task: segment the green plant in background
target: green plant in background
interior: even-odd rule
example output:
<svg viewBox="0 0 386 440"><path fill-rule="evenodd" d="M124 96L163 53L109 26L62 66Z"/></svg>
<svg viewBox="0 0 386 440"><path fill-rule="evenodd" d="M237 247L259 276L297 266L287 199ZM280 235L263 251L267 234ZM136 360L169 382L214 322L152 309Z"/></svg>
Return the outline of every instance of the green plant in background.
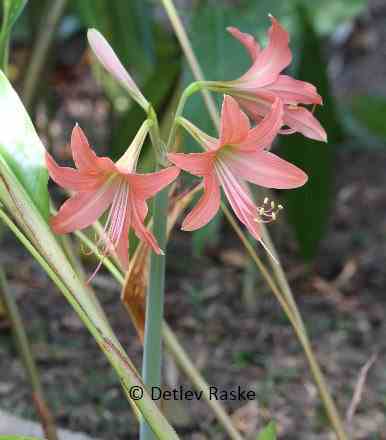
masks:
<svg viewBox="0 0 386 440"><path fill-rule="evenodd" d="M276 440L276 426L274 422L271 422L259 433L256 440Z"/></svg>
<svg viewBox="0 0 386 440"><path fill-rule="evenodd" d="M8 63L9 47L10 37L12 29L17 19L23 10L28 0L3 0L2 5L2 23L0 35L0 64L2 69L5 70L8 68Z"/></svg>

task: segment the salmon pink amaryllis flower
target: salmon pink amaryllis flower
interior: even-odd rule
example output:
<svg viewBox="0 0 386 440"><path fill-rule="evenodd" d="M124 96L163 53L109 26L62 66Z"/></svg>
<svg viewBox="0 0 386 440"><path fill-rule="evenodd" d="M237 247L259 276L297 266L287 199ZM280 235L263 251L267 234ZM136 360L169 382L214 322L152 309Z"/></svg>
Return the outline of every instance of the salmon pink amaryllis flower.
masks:
<svg viewBox="0 0 386 440"><path fill-rule="evenodd" d="M209 222L215 215L220 207L221 195L221 186L235 214L257 240L261 241L260 223L274 220L277 212L273 203L269 207L266 203L261 207L256 207L246 181L268 188L287 189L302 186L307 180L307 176L303 171L272 153L268 149L282 126L283 106L281 99L275 99L270 111L256 127L251 128L248 117L240 108L236 100L226 95L223 101L221 115L220 135L218 140L204 133L187 120L181 118L180 123L202 146L206 151L202 153L185 154L181 153L172 153L168 155L169 160L180 168L194 175L203 177L204 192L201 198L184 220L181 228L190 231L200 228Z"/></svg>
<svg viewBox="0 0 386 440"><path fill-rule="evenodd" d="M252 62L251 67L238 80L219 82L210 82L215 87L208 87L233 95L248 114L258 121L267 114L276 98L280 98L284 104L283 123L290 128L280 131L285 134L299 132L307 137L321 141L327 141L326 132L310 111L299 104L312 105L322 105L322 99L313 85L309 83L297 80L281 73L291 63L292 55L289 45L289 34L274 17L270 16L272 24L268 34L268 44L263 50L252 35L242 32L234 27L227 28L231 35L242 43L248 52Z"/></svg>
<svg viewBox="0 0 386 440"><path fill-rule="evenodd" d="M58 213L51 220L51 225L54 232L58 234L64 234L88 227L93 223L111 206L106 220L103 237L103 255L114 252L118 257L123 269L128 269L128 231L132 227L139 239L145 241L158 255L162 252L153 234L146 228L144 223L148 210L146 201L175 180L180 171L177 167L172 166L157 172L145 174L135 174L136 165L140 151L149 129L150 123L147 119L141 127L131 145L122 157L115 163L107 157L98 157L90 147L85 135L78 125L73 128L71 139L71 149L76 168L60 167L50 155L46 153L46 161L50 177L59 185L75 193L61 207Z"/></svg>

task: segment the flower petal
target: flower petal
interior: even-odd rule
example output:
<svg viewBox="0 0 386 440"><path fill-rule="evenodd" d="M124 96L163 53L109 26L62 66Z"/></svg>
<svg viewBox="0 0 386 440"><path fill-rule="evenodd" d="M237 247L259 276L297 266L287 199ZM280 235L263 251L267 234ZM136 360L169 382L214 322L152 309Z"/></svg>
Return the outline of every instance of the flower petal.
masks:
<svg viewBox="0 0 386 440"><path fill-rule="evenodd" d="M322 98L317 92L317 88L310 83L298 80L286 75L280 75L275 82L263 88L271 92L276 96L282 99L284 103L289 104L322 104Z"/></svg>
<svg viewBox="0 0 386 440"><path fill-rule="evenodd" d="M224 95L221 113L220 139L219 140L220 146L232 144L237 144L243 141L246 137L250 128L249 118L241 110L239 105L235 99L228 95Z"/></svg>
<svg viewBox="0 0 386 440"><path fill-rule="evenodd" d="M238 28L234 27L227 27L227 31L235 38L240 41L240 43L244 45L250 56L253 62L254 61L255 61L260 51L260 46L253 36L247 33L245 33L241 32Z"/></svg>
<svg viewBox="0 0 386 440"><path fill-rule="evenodd" d="M200 199L184 220L182 225L182 229L188 231L192 231L202 227L211 221L218 211L220 205L221 197L220 186L216 174L214 173L209 174L204 177L204 192Z"/></svg>
<svg viewBox="0 0 386 440"><path fill-rule="evenodd" d="M157 241L152 232L145 227L144 223L148 210L146 202L135 195L135 193L131 192L130 208L132 215L131 221L131 225L139 239L144 241L153 249L156 254L161 254L163 253L158 244Z"/></svg>
<svg viewBox="0 0 386 440"><path fill-rule="evenodd" d="M220 161L216 162L216 169L220 183L229 202L235 214L238 218L248 229L252 236L261 241L261 232L259 223L256 220L258 217L257 209L253 202L249 189L246 184L239 180L225 164Z"/></svg>
<svg viewBox="0 0 386 440"><path fill-rule="evenodd" d="M121 63L119 59L110 45L100 32L95 29L89 29L87 35L89 43L94 53L100 62L108 72L112 74L131 94L134 100L135 99L146 111L148 107L148 103L131 77Z"/></svg>
<svg viewBox="0 0 386 440"><path fill-rule="evenodd" d="M299 168L284 160L272 153L267 151L253 152L241 152L229 150L222 156L225 163L234 175L248 181L267 188L286 189L295 188L304 185L309 177Z"/></svg>
<svg viewBox="0 0 386 440"><path fill-rule="evenodd" d="M283 119L284 123L293 129L301 133L306 137L320 141L327 142L327 135L324 129L319 122L310 111L300 106L292 108L286 106L285 109Z"/></svg>
<svg viewBox="0 0 386 440"><path fill-rule="evenodd" d="M114 197L117 187L115 180L111 180L102 185L96 192L79 192L66 201L61 207L57 215L51 218L51 225L55 233L60 234L71 232L78 229L82 229L90 225L100 217L112 201Z"/></svg>
<svg viewBox="0 0 386 440"><path fill-rule="evenodd" d="M215 152L206 152L202 153L192 153L188 154L180 153L168 153L168 159L173 163L179 168L188 172L194 175L201 176L207 175L212 173L215 156Z"/></svg>
<svg viewBox="0 0 386 440"><path fill-rule="evenodd" d="M70 167L63 167L59 166L50 154L46 151L46 164L51 178L59 185L64 188L74 191L92 191L102 185L106 177L99 175L82 173L75 169Z"/></svg>
<svg viewBox="0 0 386 440"><path fill-rule="evenodd" d="M90 147L89 143L85 134L78 124L76 124L72 131L71 138L71 148L74 162L80 171L95 173L99 171L106 172L111 172L115 171L115 165L108 157L98 157Z"/></svg>
<svg viewBox="0 0 386 440"><path fill-rule="evenodd" d="M167 186L176 179L180 172L179 168L172 166L159 171L154 173L140 174L135 174L133 173L126 176L132 189L136 196L141 198L145 200L153 196Z"/></svg>
<svg viewBox="0 0 386 440"><path fill-rule="evenodd" d="M278 97L274 102L269 113L265 116L263 120L257 124L254 128L250 130L245 141L239 144L234 146L234 149L245 151L254 151L269 148L283 124L283 105L281 100Z"/></svg>
<svg viewBox="0 0 386 440"><path fill-rule="evenodd" d="M237 100L242 108L250 117L258 123L262 120L264 116L268 114L275 100L275 98L271 93L267 92L262 95L257 97L254 96L253 99L249 99L241 98L237 97Z"/></svg>
<svg viewBox="0 0 386 440"><path fill-rule="evenodd" d="M261 50L252 66L237 82L242 83L242 89L251 91L255 88L262 87L274 82L282 70L286 68L291 63L292 57L291 51L289 48L289 34L272 15L270 17L272 24L268 32L269 43L268 43L267 47Z"/></svg>

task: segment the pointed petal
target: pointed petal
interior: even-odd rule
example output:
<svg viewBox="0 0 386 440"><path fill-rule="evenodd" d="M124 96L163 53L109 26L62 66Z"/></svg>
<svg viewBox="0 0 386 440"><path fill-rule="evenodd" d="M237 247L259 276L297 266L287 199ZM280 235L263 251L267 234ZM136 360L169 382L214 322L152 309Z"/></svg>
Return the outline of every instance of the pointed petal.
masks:
<svg viewBox="0 0 386 440"><path fill-rule="evenodd" d="M209 174L213 171L213 167L215 156L215 152L206 152L202 153L192 153L188 154L180 153L168 153L168 159L177 166L177 167L194 175L203 176Z"/></svg>
<svg viewBox="0 0 386 440"><path fill-rule="evenodd" d="M179 168L172 166L157 172L144 174L128 174L127 178L132 189L135 195L145 200L153 196L167 186L176 179L180 172Z"/></svg>
<svg viewBox="0 0 386 440"><path fill-rule="evenodd" d="M74 162L80 171L96 173L100 171L105 172L112 172L116 170L114 164L108 157L98 157L90 147L89 143L85 134L78 124L76 124L72 131L71 138L71 148Z"/></svg>
<svg viewBox="0 0 386 440"><path fill-rule="evenodd" d="M131 225L139 239L144 241L153 249L156 254L161 254L163 253L158 244L157 241L152 232L145 227L144 223L148 210L147 205L145 201L138 198L132 191L131 196L130 207L132 214Z"/></svg>
<svg viewBox="0 0 386 440"><path fill-rule="evenodd" d="M301 106L293 108L289 107L285 107L285 110L283 118L284 123L293 129L301 133L306 137L320 141L327 142L327 135L324 129L319 122L310 111Z"/></svg>
<svg viewBox="0 0 386 440"><path fill-rule="evenodd" d="M282 70L283 70L291 63L292 57L291 51L288 46L289 42L289 34L272 15L270 17L272 24L268 32L269 42L266 48L263 49L258 55L252 66L238 81L241 84L243 89L251 91L255 88L262 87L274 82Z"/></svg>
<svg viewBox="0 0 386 440"><path fill-rule="evenodd" d="M219 184L216 174L213 171L212 173L204 177L204 192L200 199L184 220L182 225L182 229L188 231L192 231L202 227L211 221L218 211L219 207L220 207L221 195Z"/></svg>
<svg viewBox="0 0 386 440"><path fill-rule="evenodd" d="M302 170L277 156L267 151L253 152L234 152L230 151L223 155L224 161L234 175L248 181L267 188L286 189L295 188L304 185L308 178Z"/></svg>
<svg viewBox="0 0 386 440"><path fill-rule="evenodd" d="M252 236L259 240L261 239L261 232L259 223L255 221L258 216L257 209L253 202L248 186L231 173L231 170L226 165L219 161L216 164L216 169L220 183L229 202L235 214L238 218L248 229Z"/></svg>
<svg viewBox="0 0 386 440"><path fill-rule="evenodd" d="M95 29L89 29L87 35L88 41L94 53L100 62L108 72L114 76L130 93L135 100L147 111L148 103L131 77L121 63L119 59L110 45L100 32Z"/></svg>
<svg viewBox="0 0 386 440"><path fill-rule="evenodd" d="M257 124L254 128L250 130L246 140L238 145L233 146L235 150L246 151L254 151L269 148L274 140L283 124L283 105L281 100L278 97L274 102L269 113L265 116L263 120Z"/></svg>
<svg viewBox="0 0 386 440"><path fill-rule="evenodd" d="M59 185L64 188L74 191L92 191L101 186L106 178L100 175L82 173L77 170L70 167L63 167L59 166L50 154L46 151L46 164L51 178Z"/></svg>
<svg viewBox="0 0 386 440"><path fill-rule="evenodd" d="M250 128L249 118L241 110L236 100L228 95L224 95L221 113L220 139L219 140L220 146L232 144L237 144L243 141L246 137Z"/></svg>
<svg viewBox="0 0 386 440"><path fill-rule="evenodd" d="M111 203L118 185L113 181L108 181L95 192L81 192L76 194L66 201L61 207L57 215L51 218L51 225L55 233L60 234L71 232L78 229L82 229L94 223L103 213Z"/></svg>
<svg viewBox="0 0 386 440"><path fill-rule="evenodd" d="M317 88L310 83L298 80L286 75L280 75L275 82L265 87L264 88L283 100L284 103L289 104L293 104L295 105L300 103L305 104L322 104L322 98L317 92Z"/></svg>
<svg viewBox="0 0 386 440"><path fill-rule="evenodd" d="M253 36L247 33L245 33L241 32L238 28L234 27L227 27L227 31L235 38L240 41L240 43L244 45L244 46L248 52L253 62L256 59L260 51L260 46Z"/></svg>

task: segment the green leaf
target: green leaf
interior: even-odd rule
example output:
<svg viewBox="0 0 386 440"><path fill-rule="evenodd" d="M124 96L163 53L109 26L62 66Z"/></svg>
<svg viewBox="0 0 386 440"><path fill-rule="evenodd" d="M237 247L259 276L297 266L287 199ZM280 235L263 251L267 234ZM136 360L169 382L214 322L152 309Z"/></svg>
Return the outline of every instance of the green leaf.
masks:
<svg viewBox="0 0 386 440"><path fill-rule="evenodd" d="M3 72L0 71L0 112L2 120L2 124L0 132L0 154L6 162L28 194L44 218L48 219L48 192L47 188L48 174L45 163L45 149L35 130L33 125L20 99Z"/></svg>
<svg viewBox="0 0 386 440"><path fill-rule="evenodd" d="M27 3L27 0L3 0L3 26L5 25L10 31L13 26Z"/></svg>
<svg viewBox="0 0 386 440"><path fill-rule="evenodd" d="M0 61L2 69L7 69L8 59L8 50L10 35L13 26L21 13L27 2L27 0L3 0L3 16L1 32L0 37Z"/></svg>
<svg viewBox="0 0 386 440"><path fill-rule="evenodd" d="M384 97L376 96L355 96L351 102L351 111L354 118L363 126L370 131L370 133L379 137L383 140L386 140L386 126L385 122L386 108L386 100Z"/></svg>
<svg viewBox="0 0 386 440"><path fill-rule="evenodd" d="M299 8L298 14L299 20L299 27L302 32L304 44L299 52L300 60L296 74L296 78L307 81L315 85L323 98L324 104L315 114L326 130L329 140L327 144L314 141L297 134L281 137L279 154L305 171L309 176L309 181L301 188L285 192L286 200L286 211L288 218L294 229L303 257L309 260L316 254L320 240L323 236L329 216L329 210L332 202L333 188L333 175L334 153L336 145L343 140L343 133L337 115L334 101L330 91L326 64L323 59L320 41L304 8Z"/></svg>
<svg viewBox="0 0 386 440"><path fill-rule="evenodd" d="M273 422L271 422L258 434L257 439L258 440L276 440L276 424Z"/></svg>
<svg viewBox="0 0 386 440"><path fill-rule="evenodd" d="M0 440L42 440L35 437L20 436L16 435L0 435Z"/></svg>

